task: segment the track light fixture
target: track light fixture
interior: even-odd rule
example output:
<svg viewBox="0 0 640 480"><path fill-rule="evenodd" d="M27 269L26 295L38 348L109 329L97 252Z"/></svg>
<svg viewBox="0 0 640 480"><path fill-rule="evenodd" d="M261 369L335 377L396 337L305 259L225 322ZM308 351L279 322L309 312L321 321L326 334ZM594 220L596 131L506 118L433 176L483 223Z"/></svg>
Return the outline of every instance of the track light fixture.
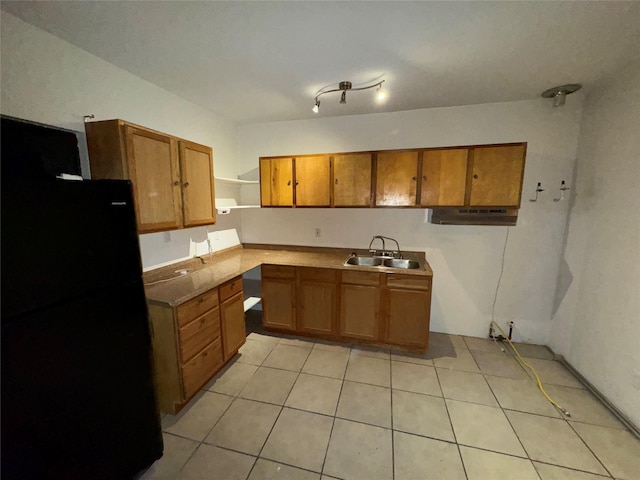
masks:
<svg viewBox="0 0 640 480"><path fill-rule="evenodd" d="M556 107L565 105L566 99L566 95L573 93L581 89L581 84L567 84L551 88L543 92L541 95L544 98L553 98L553 107Z"/></svg>
<svg viewBox="0 0 640 480"><path fill-rule="evenodd" d="M312 111L317 114L319 111L320 102L319 97L325 94L339 92L341 91L340 104L346 104L346 97L347 91L356 91L365 90L373 88L376 88L376 98L379 102L386 98L386 91L381 87L385 80L382 80L367 86L354 88L353 89L352 82L346 81L339 82L338 88L335 88L327 90L322 89L317 92L315 98L315 103Z"/></svg>

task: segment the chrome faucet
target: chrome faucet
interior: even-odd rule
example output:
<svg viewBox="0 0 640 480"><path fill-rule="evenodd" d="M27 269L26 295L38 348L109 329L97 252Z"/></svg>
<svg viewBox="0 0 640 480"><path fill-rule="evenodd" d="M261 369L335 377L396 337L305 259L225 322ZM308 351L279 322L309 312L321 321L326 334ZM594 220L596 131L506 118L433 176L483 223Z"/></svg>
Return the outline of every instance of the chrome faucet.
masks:
<svg viewBox="0 0 640 480"><path fill-rule="evenodd" d="M375 235L372 239L369 246L369 252L376 256L389 256L393 258L403 258L400 249L398 241L392 238L379 235ZM396 250L386 250L385 239L393 241L396 245ZM376 250L371 248L375 240L379 239L382 243L382 250Z"/></svg>

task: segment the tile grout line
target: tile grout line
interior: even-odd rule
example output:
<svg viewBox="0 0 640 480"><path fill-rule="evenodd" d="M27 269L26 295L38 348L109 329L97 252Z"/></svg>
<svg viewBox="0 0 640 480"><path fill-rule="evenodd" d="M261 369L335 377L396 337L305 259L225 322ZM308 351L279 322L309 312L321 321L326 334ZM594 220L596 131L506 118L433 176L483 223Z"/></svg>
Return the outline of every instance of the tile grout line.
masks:
<svg viewBox="0 0 640 480"><path fill-rule="evenodd" d="M296 377L291 386L284 400L282 405L280 407L280 411L273 424L267 436L266 436L262 446L259 451L257 456L254 465L249 473L249 477L250 476L256 463L258 459L263 458L261 455L267 442L275 427L281 415L284 410L286 402L288 399L301 373L301 371L309 356L313 347L310 348L306 358L303 364L300 369L297 373ZM266 361L267 356L264 360Z"/></svg>
<svg viewBox="0 0 640 480"><path fill-rule="evenodd" d="M392 470L392 479L395 480L395 438L394 427L393 404L393 367L392 359L390 354L389 361L389 374L390 384L389 393L390 397L391 417L391 448Z"/></svg>
<svg viewBox="0 0 640 480"><path fill-rule="evenodd" d="M347 362L344 369L340 390L334 411L333 419L331 427L330 433L325 452L321 468L321 478L324 473L324 470L328 454L328 452L331 441L336 420L336 417L340 402L345 381L346 373L349 364L352 348L349 348L349 353L347 357Z"/></svg>
<svg viewBox="0 0 640 480"><path fill-rule="evenodd" d="M439 377L437 369L438 368L434 368L440 389L442 394L442 398L445 408L451 429L458 452L461 463L465 477L468 480L468 476L462 455L460 445L458 442L454 427L451 418L447 403L444 397L444 393Z"/></svg>
<svg viewBox="0 0 640 480"><path fill-rule="evenodd" d="M572 425L567 418L562 418L567 424L571 430L575 433L580 440L594 457L602 466L607 473L611 478L614 478L613 474L610 471L605 465L603 461L601 460L587 443L578 432L574 429Z"/></svg>
<svg viewBox="0 0 640 480"><path fill-rule="evenodd" d="M488 381L487 382L490 389L508 422L514 432L527 456L527 457L534 467L535 470L539 477L540 475L535 467L534 461L538 461L531 458L521 439L519 434L518 434L505 410L510 411L514 411L520 413L534 415L552 419L565 421L576 434L583 442L609 475L611 479L613 477L609 471L600 460L579 435L571 426L566 418L552 417L538 414L534 414L527 412L522 412L510 409L505 409L500 403L496 395ZM565 466L543 462L552 465L563 468L570 468Z"/></svg>
<svg viewBox="0 0 640 480"><path fill-rule="evenodd" d="M483 375L483 378L488 387L491 392L503 415L504 416L517 439L521 447L534 470L536 474L541 479L540 475L534 465L529 453L525 447L518 433L514 427L510 419L506 413L505 410L500 403L496 395L487 379Z"/></svg>
<svg viewBox="0 0 640 480"><path fill-rule="evenodd" d="M266 359L271 353L275 347L276 343L269 351L265 356L263 360L260 365L258 365L255 371L240 390L235 396L229 407L234 403L237 398L244 398L239 396L240 395L248 383L259 370ZM249 478L256 465L259 458L259 455L254 458L253 463L248 473L246 478ZM224 415L226 412L226 410L218 420L212 429L209 433L205 438L206 439L213 429ZM216 448L222 448L216 445L215 445ZM279 411L278 418L280 414ZM270 430L269 434L272 432ZM277 417L276 420L277 422ZM275 426L275 421L274 424ZM264 443L263 446L264 448Z"/></svg>

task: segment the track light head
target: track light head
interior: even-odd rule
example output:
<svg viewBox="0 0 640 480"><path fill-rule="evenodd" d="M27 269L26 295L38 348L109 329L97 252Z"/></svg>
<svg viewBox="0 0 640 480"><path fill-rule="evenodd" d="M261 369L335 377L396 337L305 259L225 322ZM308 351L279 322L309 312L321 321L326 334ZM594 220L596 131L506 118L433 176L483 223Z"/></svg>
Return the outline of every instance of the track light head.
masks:
<svg viewBox="0 0 640 480"><path fill-rule="evenodd" d="M343 91L341 95L340 104L346 104L346 91Z"/></svg>
<svg viewBox="0 0 640 480"><path fill-rule="evenodd" d="M316 99L314 107L312 109L313 113L316 113L316 115L319 111L320 101Z"/></svg>

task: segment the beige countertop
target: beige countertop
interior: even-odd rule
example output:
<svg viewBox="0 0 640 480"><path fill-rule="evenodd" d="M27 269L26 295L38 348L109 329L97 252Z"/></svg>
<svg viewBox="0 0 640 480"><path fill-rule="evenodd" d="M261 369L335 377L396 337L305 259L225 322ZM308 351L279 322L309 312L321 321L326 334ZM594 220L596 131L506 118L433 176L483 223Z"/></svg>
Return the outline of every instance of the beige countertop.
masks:
<svg viewBox="0 0 640 480"><path fill-rule="evenodd" d="M421 268L408 270L401 269L344 265L345 261L351 252L365 254L367 250L357 249L262 245L251 244L232 248L203 257L207 263L203 264L199 259L189 260L144 273L146 298L151 303L168 306L177 306L254 268L263 264L325 268L423 276L432 276L433 273L422 252L403 252L404 258L415 260L419 262ZM186 275L176 276L175 270L188 270Z"/></svg>

